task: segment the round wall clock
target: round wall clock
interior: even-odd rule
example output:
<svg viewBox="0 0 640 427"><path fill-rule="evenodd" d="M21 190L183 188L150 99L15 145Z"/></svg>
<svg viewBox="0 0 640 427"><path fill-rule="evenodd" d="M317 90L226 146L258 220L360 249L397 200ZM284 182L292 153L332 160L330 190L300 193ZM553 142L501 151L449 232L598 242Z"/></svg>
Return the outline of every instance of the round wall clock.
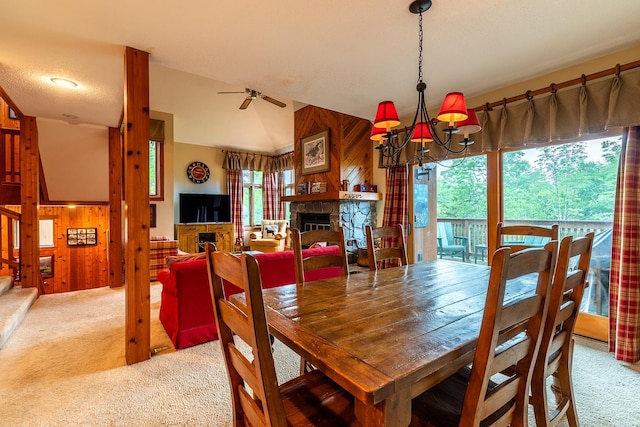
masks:
<svg viewBox="0 0 640 427"><path fill-rule="evenodd" d="M190 164L187 169L187 176L193 183L200 184L205 182L209 179L210 173L209 169L207 165L201 162L196 161Z"/></svg>

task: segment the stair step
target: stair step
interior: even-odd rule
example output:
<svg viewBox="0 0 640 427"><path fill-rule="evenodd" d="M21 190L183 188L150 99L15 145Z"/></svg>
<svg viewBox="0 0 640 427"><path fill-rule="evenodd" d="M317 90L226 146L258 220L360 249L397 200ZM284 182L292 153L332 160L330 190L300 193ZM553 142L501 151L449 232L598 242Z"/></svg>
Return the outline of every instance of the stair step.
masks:
<svg viewBox="0 0 640 427"><path fill-rule="evenodd" d="M0 296L12 288L13 282L13 277L11 276L0 276Z"/></svg>
<svg viewBox="0 0 640 427"><path fill-rule="evenodd" d="M0 350L22 321L31 306L39 296L36 288L31 288L13 287L0 297Z"/></svg>

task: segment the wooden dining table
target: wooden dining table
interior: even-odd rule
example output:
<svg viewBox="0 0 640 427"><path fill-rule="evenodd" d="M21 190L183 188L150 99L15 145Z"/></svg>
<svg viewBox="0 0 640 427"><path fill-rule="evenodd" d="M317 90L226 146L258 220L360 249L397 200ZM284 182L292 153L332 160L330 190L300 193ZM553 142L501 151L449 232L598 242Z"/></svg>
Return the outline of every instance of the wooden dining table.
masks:
<svg viewBox="0 0 640 427"><path fill-rule="evenodd" d="M263 294L270 332L285 344L352 394L355 398L356 416L364 426L406 426L410 423L412 399L472 361L480 328L488 285L489 267L445 260L438 260L381 270L360 272L349 276L315 281L301 286L289 285L264 290ZM524 282L507 287L506 300L530 292L533 285ZM241 294L231 298L243 300Z"/></svg>

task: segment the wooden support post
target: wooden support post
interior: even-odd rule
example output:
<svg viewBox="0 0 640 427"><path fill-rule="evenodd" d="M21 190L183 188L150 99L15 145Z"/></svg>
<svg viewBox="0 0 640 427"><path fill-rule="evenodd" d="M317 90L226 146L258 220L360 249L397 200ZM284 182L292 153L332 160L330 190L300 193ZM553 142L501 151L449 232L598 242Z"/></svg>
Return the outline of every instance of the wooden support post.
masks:
<svg viewBox="0 0 640 427"><path fill-rule="evenodd" d="M23 116L21 123L20 152L21 207L20 248L20 274L22 287L37 287L39 278L39 189L39 155L37 123L35 117Z"/></svg>
<svg viewBox="0 0 640 427"><path fill-rule="evenodd" d="M124 156L124 179L125 255L126 309L126 342L125 355L127 363L131 364L146 360L150 357L150 281L149 262L150 254L149 227L150 223L149 200L149 53L127 47L125 54Z"/></svg>
<svg viewBox="0 0 640 427"><path fill-rule="evenodd" d="M497 248L497 223L503 220L503 189L502 157L500 151L487 152L487 213L488 263L491 264L491 257Z"/></svg>
<svg viewBox="0 0 640 427"><path fill-rule="evenodd" d="M109 169L110 173L109 180L109 235L108 250L109 286L113 288L123 286L123 262L122 209L122 181L123 165L122 150L123 148L121 135L119 129L115 128L109 128Z"/></svg>

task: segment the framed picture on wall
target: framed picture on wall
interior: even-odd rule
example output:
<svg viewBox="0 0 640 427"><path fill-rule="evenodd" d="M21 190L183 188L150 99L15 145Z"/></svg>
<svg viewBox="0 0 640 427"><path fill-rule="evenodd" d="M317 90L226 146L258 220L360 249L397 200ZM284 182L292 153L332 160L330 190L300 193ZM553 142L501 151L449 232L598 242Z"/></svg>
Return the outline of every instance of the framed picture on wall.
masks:
<svg viewBox="0 0 640 427"><path fill-rule="evenodd" d="M156 222L157 214L157 205L155 204L150 204L150 228L156 228L157 226Z"/></svg>
<svg viewBox="0 0 640 427"><path fill-rule="evenodd" d="M97 245L97 228L67 228L67 246L76 246Z"/></svg>
<svg viewBox="0 0 640 427"><path fill-rule="evenodd" d="M39 259L40 265L39 267L42 278L52 278L54 274L54 255L49 255L47 256L41 256Z"/></svg>
<svg viewBox="0 0 640 427"><path fill-rule="evenodd" d="M314 135L301 139L302 165L302 175L329 171L330 167L330 149L329 132L325 131Z"/></svg>

